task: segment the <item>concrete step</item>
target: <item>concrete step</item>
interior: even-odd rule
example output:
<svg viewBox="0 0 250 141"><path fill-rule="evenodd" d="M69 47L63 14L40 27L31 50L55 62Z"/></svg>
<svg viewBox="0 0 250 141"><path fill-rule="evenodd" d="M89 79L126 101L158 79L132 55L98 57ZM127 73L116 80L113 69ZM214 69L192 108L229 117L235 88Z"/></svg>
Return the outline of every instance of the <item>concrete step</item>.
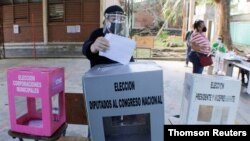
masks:
<svg viewBox="0 0 250 141"><path fill-rule="evenodd" d="M55 58L66 57L64 58L71 57L85 57L82 53L82 49L80 45L71 46L65 45L60 45L58 46L47 46L29 47L31 46L23 47L7 47L5 50L5 54L6 58L35 58L33 57L41 58L45 58L43 57L50 58Z"/></svg>

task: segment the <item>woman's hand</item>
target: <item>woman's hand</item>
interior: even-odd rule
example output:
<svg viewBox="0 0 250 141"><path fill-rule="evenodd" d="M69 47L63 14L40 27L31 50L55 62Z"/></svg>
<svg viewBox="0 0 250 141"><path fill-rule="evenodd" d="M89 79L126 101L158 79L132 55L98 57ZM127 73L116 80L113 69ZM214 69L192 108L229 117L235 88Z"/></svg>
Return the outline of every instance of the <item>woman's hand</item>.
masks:
<svg viewBox="0 0 250 141"><path fill-rule="evenodd" d="M104 51L109 48L109 44L108 40L103 37L98 37L95 41L91 46L90 49L92 53L98 53L100 51Z"/></svg>

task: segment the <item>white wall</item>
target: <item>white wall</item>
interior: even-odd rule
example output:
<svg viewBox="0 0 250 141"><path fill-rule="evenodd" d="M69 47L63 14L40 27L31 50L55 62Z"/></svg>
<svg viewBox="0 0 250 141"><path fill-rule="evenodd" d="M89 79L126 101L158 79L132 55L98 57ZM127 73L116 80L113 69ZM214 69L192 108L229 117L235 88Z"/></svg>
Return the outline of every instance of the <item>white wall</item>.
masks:
<svg viewBox="0 0 250 141"><path fill-rule="evenodd" d="M249 9L250 5L250 2L247 2L247 0L240 0L238 7L238 11L242 13L250 13L250 7Z"/></svg>
<svg viewBox="0 0 250 141"><path fill-rule="evenodd" d="M104 18L103 14L106 8L112 5L120 5L120 4L119 0L101 0L100 11L100 25L102 28Z"/></svg>
<svg viewBox="0 0 250 141"><path fill-rule="evenodd" d="M104 10L108 7L112 5L120 5L120 4L119 0L104 0L103 6L103 10Z"/></svg>

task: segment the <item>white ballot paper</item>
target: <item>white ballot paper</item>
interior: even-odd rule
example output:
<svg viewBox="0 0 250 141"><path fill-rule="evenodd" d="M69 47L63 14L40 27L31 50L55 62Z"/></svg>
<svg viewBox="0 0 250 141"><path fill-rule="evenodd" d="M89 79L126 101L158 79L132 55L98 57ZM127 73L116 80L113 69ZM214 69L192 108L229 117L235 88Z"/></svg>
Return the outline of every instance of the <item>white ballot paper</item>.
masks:
<svg viewBox="0 0 250 141"><path fill-rule="evenodd" d="M128 64L130 61L131 57L133 54L134 49L136 45L136 43L135 41L128 38L108 33L110 34L106 34L105 37L109 42L110 47L107 50L99 52L99 55L102 56L106 57L110 59L120 63L124 65Z"/></svg>

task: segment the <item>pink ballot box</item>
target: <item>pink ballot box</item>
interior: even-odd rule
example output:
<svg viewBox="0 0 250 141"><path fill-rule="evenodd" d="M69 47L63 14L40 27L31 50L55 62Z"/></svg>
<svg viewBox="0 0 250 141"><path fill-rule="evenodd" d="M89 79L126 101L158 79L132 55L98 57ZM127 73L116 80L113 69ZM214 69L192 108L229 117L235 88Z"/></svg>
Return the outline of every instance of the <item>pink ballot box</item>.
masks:
<svg viewBox="0 0 250 141"><path fill-rule="evenodd" d="M16 132L29 134L33 135L44 136L51 136L61 125L65 123L66 118L65 113L65 108L64 85L64 68L48 67L18 67L8 69L7 75L8 87L9 106L10 118L11 130Z"/></svg>

